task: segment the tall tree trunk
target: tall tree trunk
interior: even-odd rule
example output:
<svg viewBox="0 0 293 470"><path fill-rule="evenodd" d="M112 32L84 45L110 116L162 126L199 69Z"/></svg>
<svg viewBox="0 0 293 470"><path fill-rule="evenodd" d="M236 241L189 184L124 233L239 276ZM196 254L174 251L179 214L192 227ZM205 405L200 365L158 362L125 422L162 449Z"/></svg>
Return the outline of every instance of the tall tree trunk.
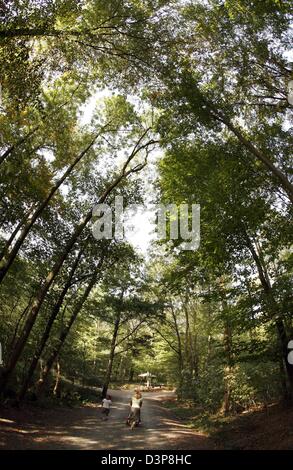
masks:
<svg viewBox="0 0 293 470"><path fill-rule="evenodd" d="M279 306L274 297L271 285L266 268L263 264L264 262L258 254L248 234L245 229L244 233L247 245L255 262L262 287L266 297L266 302L267 310L271 317L276 317L275 324L279 340L282 357L285 365L287 377L288 391L284 398L293 398L293 367L288 362L287 358L288 350L287 348L289 339L288 339L285 326L280 314Z"/></svg>
<svg viewBox="0 0 293 470"><path fill-rule="evenodd" d="M77 317L89 295L97 281L99 272L104 260L104 257L102 257L95 272L94 273L83 294L80 300L79 300L74 308L69 320L67 324L60 333L57 343L54 347L50 354L42 371L41 377L37 384L37 394L41 393L42 389L43 389L47 379L50 371L59 354L64 343Z"/></svg>
<svg viewBox="0 0 293 470"><path fill-rule="evenodd" d="M286 372L287 380L287 392L284 397L287 400L293 400L293 366L289 364L287 359L288 353L288 345L289 339L287 335L284 323L281 319L277 319L275 322L279 338L280 346L282 354L283 364L284 362Z"/></svg>
<svg viewBox="0 0 293 470"><path fill-rule="evenodd" d="M0 271L0 283L2 282L15 258L34 224L39 217L46 208L57 191L83 157L92 147L97 139L99 134L94 137L94 138L86 148L75 158L73 162L64 173L62 176L51 189L49 193L45 199L41 202L32 214L31 214L21 230L17 239L13 247L12 248L2 261Z"/></svg>
<svg viewBox="0 0 293 470"><path fill-rule="evenodd" d="M288 385L287 373L286 369L286 365L282 356L280 356L279 359L280 380L282 390L282 394L285 400L286 401L290 401L290 393Z"/></svg>
<svg viewBox="0 0 293 470"><path fill-rule="evenodd" d="M4 258L4 265L5 263L5 259L9 252L11 245L23 226L28 220L32 215L35 209L35 204L33 204L31 208L25 214L11 234L9 238L6 242L0 254L0 267L2 267L2 261Z"/></svg>
<svg viewBox="0 0 293 470"><path fill-rule="evenodd" d="M181 337L175 312L172 303L171 306L171 312L174 324L175 331L177 340L177 346L178 362L179 384L178 388L177 393L179 399L182 399L183 395L183 375L184 365L183 354Z"/></svg>
<svg viewBox="0 0 293 470"><path fill-rule="evenodd" d="M120 310L117 314L115 321L114 326L111 343L110 352L105 379L103 384L102 393L102 397L105 398L106 396L109 385L111 378L112 371L116 345L117 338L120 324L121 315Z"/></svg>
<svg viewBox="0 0 293 470"><path fill-rule="evenodd" d="M223 121L226 125L234 134L238 139L256 158L262 162L275 178L275 179L279 181L281 185L287 194L290 201L293 203L293 186L288 179L284 173L277 168L269 157L264 153L252 144L252 142L245 137L240 130L235 127L229 120L225 119Z"/></svg>
<svg viewBox="0 0 293 470"><path fill-rule="evenodd" d="M198 341L196 329L196 324L197 312L193 305L192 318L192 331L190 328L190 335L191 353L192 363L193 375L193 379L196 380L198 379L199 369L198 362L198 352L197 347L198 347L197 343Z"/></svg>
<svg viewBox="0 0 293 470"><path fill-rule="evenodd" d="M211 117L225 125L238 139L249 151L252 154L260 161L264 164L264 165L269 171L280 183L283 188L286 192L291 202L293 202L293 186L289 180L283 172L276 167L268 155L267 155L259 149L248 139L244 135L236 126L232 124L231 120L226 117L222 112L201 94L201 99L205 106L209 109Z"/></svg>
<svg viewBox="0 0 293 470"><path fill-rule="evenodd" d="M189 340L189 327L188 314L187 314L185 306L184 307L185 321L185 325L184 344L184 355L186 363L190 364L190 359Z"/></svg>
<svg viewBox="0 0 293 470"><path fill-rule="evenodd" d="M134 369L132 364L129 371L129 375L128 380L131 384L133 382L134 374Z"/></svg>
<svg viewBox="0 0 293 470"><path fill-rule="evenodd" d="M9 354L10 354L14 347L15 342L20 325L23 320L28 312L31 305L32 299L33 301L33 296L31 296L28 303L25 308L22 312L17 321L10 344L8 348Z"/></svg>
<svg viewBox="0 0 293 470"><path fill-rule="evenodd" d="M117 372L118 380L120 380L124 379L124 360L123 355L121 355L120 360L119 366Z"/></svg>
<svg viewBox="0 0 293 470"><path fill-rule="evenodd" d="M0 165L4 162L9 155L14 152L14 150L20 146L28 140L39 128L39 126L36 126L24 136L19 139L18 141L8 147L6 151L2 152L4 153L0 155ZM0 35L1 37L1 33Z"/></svg>
<svg viewBox="0 0 293 470"><path fill-rule="evenodd" d="M54 387L53 391L53 395L57 397L58 398L60 398L61 394L60 385L61 387L61 367L59 358L57 355L56 362L56 378Z"/></svg>
<svg viewBox="0 0 293 470"><path fill-rule="evenodd" d="M207 371L210 363L210 361L212 350L212 327L211 329L212 321L212 313L211 302L210 300L207 304L207 317L208 321L207 323L208 327L207 336L207 353L205 361L205 371ZM209 282L208 284L208 289L209 299L211 296L211 286Z"/></svg>
<svg viewBox="0 0 293 470"><path fill-rule="evenodd" d="M224 333L224 348L226 359L226 364L224 368L224 395L222 407L221 411L224 415L228 414L231 409L231 394L230 377L233 365L232 362L232 340L231 329L229 324L227 320L225 320ZM226 302L224 302L223 308L224 310L227 306Z"/></svg>
<svg viewBox="0 0 293 470"><path fill-rule="evenodd" d="M75 260L70 272L67 280L61 292L59 297L52 310L45 329L39 344L35 352L31 362L24 382L21 388L19 395L19 400L23 399L32 380L34 372L37 366L38 362L45 347L49 338L52 327L54 322L57 317L66 295L71 286L72 279L80 261L82 254L82 250L80 250Z"/></svg>
<svg viewBox="0 0 293 470"><path fill-rule="evenodd" d="M195 352L195 344L190 325L190 321L188 308L188 304L187 297L186 297L184 302L183 303L183 307L185 315L185 323L186 327L185 332L185 353L186 361L188 362L190 371L191 373L191 378L193 379L197 377L198 373L197 360Z"/></svg>

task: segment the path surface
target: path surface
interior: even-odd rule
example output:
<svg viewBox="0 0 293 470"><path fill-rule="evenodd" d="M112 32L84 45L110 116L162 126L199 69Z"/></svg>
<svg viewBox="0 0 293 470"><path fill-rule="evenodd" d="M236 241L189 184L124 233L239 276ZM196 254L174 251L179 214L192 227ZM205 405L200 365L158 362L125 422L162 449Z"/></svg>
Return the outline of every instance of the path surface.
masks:
<svg viewBox="0 0 293 470"><path fill-rule="evenodd" d="M143 426L131 430L125 423L128 411L127 404L131 395L130 391L111 391L113 404L108 422L101 420L101 413L98 405L71 409L53 409L29 411L23 410L15 411L9 416L9 410L0 413L0 449L82 449L86 450L109 449L176 449L180 450L187 449L213 449L214 445L208 437L191 430L175 419L171 411L163 407L161 403L162 399L170 397L171 392L145 393L142 414Z"/></svg>

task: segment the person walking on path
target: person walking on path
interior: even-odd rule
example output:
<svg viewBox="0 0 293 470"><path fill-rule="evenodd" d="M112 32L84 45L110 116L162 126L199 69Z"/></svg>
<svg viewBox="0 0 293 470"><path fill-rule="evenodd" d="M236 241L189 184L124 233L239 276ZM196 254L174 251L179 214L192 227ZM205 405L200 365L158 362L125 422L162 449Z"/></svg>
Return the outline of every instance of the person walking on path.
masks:
<svg viewBox="0 0 293 470"><path fill-rule="evenodd" d="M107 395L102 401L102 420L107 420L109 415L111 406L112 404L112 400L110 395Z"/></svg>
<svg viewBox="0 0 293 470"><path fill-rule="evenodd" d="M141 421L141 409L143 402L142 396L139 390L135 390L135 392L133 396L130 401L130 412L127 420L127 424L130 424L132 428L136 425L138 425Z"/></svg>

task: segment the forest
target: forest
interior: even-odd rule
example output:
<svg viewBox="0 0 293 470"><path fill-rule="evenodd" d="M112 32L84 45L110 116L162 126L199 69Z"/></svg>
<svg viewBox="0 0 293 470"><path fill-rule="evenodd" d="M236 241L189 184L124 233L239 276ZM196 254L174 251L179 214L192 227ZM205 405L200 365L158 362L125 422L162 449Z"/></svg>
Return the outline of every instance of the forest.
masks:
<svg viewBox="0 0 293 470"><path fill-rule="evenodd" d="M198 415L234 416L280 403L290 409L293 398L293 363L290 359L290 342L293 338L292 265L292 142L293 71L292 38L292 3L285 0L0 0L0 220L0 407L22 408L36 403L54 407L98 401L110 391L142 385L141 373L153 376L153 388L174 392L174 398L165 405ZM179 208L183 204L200 206L200 240L196 249L185 249L183 236L172 237L172 210L166 214L166 238L150 237L147 215L157 204ZM93 236L105 228L105 212L120 196L126 205L146 205L145 214L128 221L140 229L136 237L114 237L114 223L106 237ZM105 208L97 215L93 209L98 204ZM192 223L190 210L187 225Z"/></svg>

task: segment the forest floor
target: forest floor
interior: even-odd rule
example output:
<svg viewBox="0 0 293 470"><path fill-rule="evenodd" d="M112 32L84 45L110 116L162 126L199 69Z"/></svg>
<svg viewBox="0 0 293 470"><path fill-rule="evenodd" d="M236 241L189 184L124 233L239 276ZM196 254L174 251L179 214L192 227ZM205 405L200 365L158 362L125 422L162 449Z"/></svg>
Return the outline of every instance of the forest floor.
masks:
<svg viewBox="0 0 293 470"><path fill-rule="evenodd" d="M145 393L142 414L142 425L132 431L125 424L128 411L128 404L131 394L130 390L115 390L111 392L113 404L108 421L101 421L101 411L98 404L91 404L74 408L43 408L39 406L25 405L20 409L6 408L0 408L0 449L82 449L86 450L109 449L188 449L213 449L217 447L213 441L205 433L189 428L176 417L173 411L165 407L162 402L172 399L172 392L165 391Z"/></svg>
<svg viewBox="0 0 293 470"><path fill-rule="evenodd" d="M185 425L190 429L195 429L209 436L218 448L230 450L293 450L293 407L285 407L280 404L271 404L266 409L262 409L247 411L240 414L227 416L225 417L219 414L211 415L201 412L193 407L187 402L178 403L173 397L163 403L168 409L173 411L176 417Z"/></svg>

